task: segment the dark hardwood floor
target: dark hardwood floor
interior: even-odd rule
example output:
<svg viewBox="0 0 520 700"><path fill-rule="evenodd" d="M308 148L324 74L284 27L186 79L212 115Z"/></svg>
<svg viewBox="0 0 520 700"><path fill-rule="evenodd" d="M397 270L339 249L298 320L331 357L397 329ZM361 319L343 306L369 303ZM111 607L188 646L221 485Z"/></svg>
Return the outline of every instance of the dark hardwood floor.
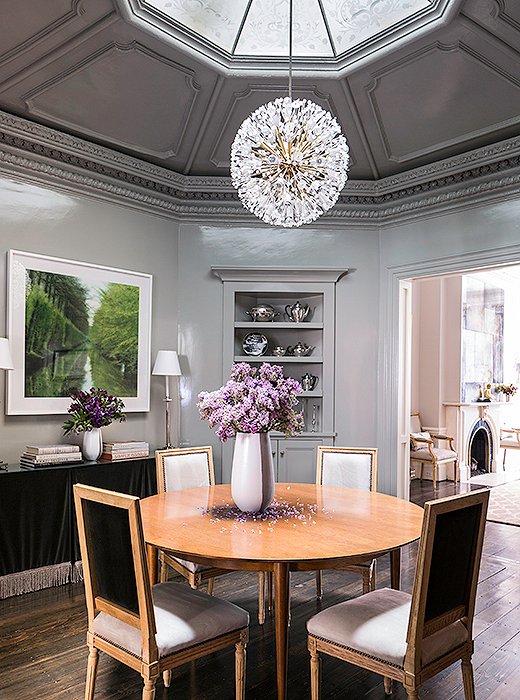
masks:
<svg viewBox="0 0 520 700"><path fill-rule="evenodd" d="M73 584L0 601L0 700L79 700L83 699L87 654L85 642L86 614L82 584ZM475 649L474 662L477 700L516 700L520 695L520 528L488 522L480 579L475 627ZM359 594L361 581L349 573L326 572L324 576L324 595L321 605L315 599L314 574L292 575L292 610L289 663L289 699L301 700L310 696L305 621L318 610ZM251 622L247 661L246 697L250 700L276 699L273 632L273 621L270 617L262 628L258 625L256 615L257 575L236 573L217 580L215 593L250 611ZM158 681L156 699L232 700L234 696L234 674L233 651L229 650L176 669L169 690ZM329 700L344 698L384 699L382 678L326 657L323 662L322 699ZM105 655L101 655L95 700L141 699L141 680L138 674ZM423 700L463 700L460 665L456 664L424 685L421 694ZM416 547L410 545L402 554L402 588L409 591L412 584ZM413 483L413 501L422 503L432 497L431 482ZM380 560L377 578L378 587L390 585L387 557ZM440 483L439 496L452 494L456 488L452 483ZM395 687L393 700L406 700L403 687Z"/></svg>

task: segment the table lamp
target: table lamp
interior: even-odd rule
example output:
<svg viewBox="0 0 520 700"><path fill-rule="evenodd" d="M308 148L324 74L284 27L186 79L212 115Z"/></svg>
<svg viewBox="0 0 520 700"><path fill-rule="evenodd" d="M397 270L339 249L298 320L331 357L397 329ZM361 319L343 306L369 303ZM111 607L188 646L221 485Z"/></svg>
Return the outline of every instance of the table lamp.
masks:
<svg viewBox="0 0 520 700"><path fill-rule="evenodd" d="M9 342L7 338L0 338L0 369L9 370L13 370L14 368L10 350ZM0 468L6 468L7 464L0 459Z"/></svg>
<svg viewBox="0 0 520 700"><path fill-rule="evenodd" d="M172 400L170 393L169 378L173 376L181 376L182 374L179 363L177 352L169 350L159 350L157 354L152 373L154 375L165 376L165 415L166 437L166 448L171 448L171 425L170 404Z"/></svg>

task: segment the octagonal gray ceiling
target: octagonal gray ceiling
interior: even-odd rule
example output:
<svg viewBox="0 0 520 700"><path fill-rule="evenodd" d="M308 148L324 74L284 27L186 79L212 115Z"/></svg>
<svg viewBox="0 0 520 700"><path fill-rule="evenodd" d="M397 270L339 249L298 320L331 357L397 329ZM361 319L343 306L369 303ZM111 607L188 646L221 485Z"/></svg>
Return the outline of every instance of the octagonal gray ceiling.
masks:
<svg viewBox="0 0 520 700"><path fill-rule="evenodd" d="M22 0L2 0L0 11L0 109L110 147L187 175L228 177L230 145L242 121L260 105L287 94L287 14L287 0ZM311 99L336 116L349 143L352 156L350 180L376 180L449 158L520 134L520 1L510 0L295 0L296 48L293 96ZM407 10L406 18L392 13Z"/></svg>

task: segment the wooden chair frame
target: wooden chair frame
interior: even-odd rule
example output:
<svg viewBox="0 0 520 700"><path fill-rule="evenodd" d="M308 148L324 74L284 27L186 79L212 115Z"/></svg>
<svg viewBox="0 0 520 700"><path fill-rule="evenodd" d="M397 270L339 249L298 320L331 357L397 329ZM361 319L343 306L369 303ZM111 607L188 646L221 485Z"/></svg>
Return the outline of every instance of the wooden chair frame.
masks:
<svg viewBox="0 0 520 700"><path fill-rule="evenodd" d="M223 569L215 567L207 567L198 572L192 572L179 561L173 554L160 549L159 554L159 562L160 568L159 577L161 582L166 581L168 577L167 566L171 568L185 578L193 589L197 589L207 580L207 593L213 595L215 577L231 573L230 569ZM180 448L170 448L156 451L156 470L158 493L166 493L165 457L179 455L201 454L206 455L208 471L208 482L210 486L214 486L215 482L213 458L211 446ZM259 572L258 617L259 624L263 624L265 620L265 606L266 572ZM269 591L268 609L272 610L272 597Z"/></svg>
<svg viewBox="0 0 520 700"><path fill-rule="evenodd" d="M422 481L424 464L432 464L432 478L434 491L437 489L438 475L439 472L438 467L442 464L454 463L454 471L453 475L455 484L459 481L458 460L458 454L453 445L454 437L445 434L429 432L432 439L413 437L412 433L409 434L413 449L417 449L426 446L430 455L431 459L425 460L415 456L413 450L410 453L410 460L415 461L420 463L420 478ZM438 439L448 441L449 445L449 449L456 453L456 458L451 457L439 460L435 454L435 448L434 439ZM411 417L415 416L418 418L422 433L422 424L419 412L412 412Z"/></svg>
<svg viewBox="0 0 520 700"><path fill-rule="evenodd" d="M339 454L366 454L371 456L370 491L377 491L377 448L358 448L344 447L318 446L317 451L317 460L316 483L321 486L323 482L323 456L330 453ZM364 594L375 589L376 583L376 559L373 558L364 563L346 566L342 570L356 573L362 576L362 590ZM319 569L316 573L316 594L318 599L321 599L323 594L323 572Z"/></svg>
<svg viewBox="0 0 520 700"><path fill-rule="evenodd" d="M161 658L159 656L156 641L156 627L152 596L140 510L139 498L79 484L74 486L74 495L84 575L88 622L87 643L89 650L85 695L85 700L93 700L99 653L103 651L140 673L144 683L142 699L153 700L155 696L155 683L162 673L165 685L170 685L171 669L235 644L236 700L245 700L245 649L248 639L248 627L240 629ZM96 577L87 540L83 507L83 501L92 501L128 511L139 612L136 614L98 596ZM95 634L94 619L99 612L103 612L140 630L142 643L142 658L137 657L124 649Z"/></svg>
<svg viewBox="0 0 520 700"><path fill-rule="evenodd" d="M471 659L474 649L472 629L477 588L489 496L489 490L482 490L425 503L425 512L416 568L406 642L407 646L403 667L398 666L309 634L308 647L311 657L311 700L319 700L320 670L321 661L318 655L322 652L384 676L385 693L390 694L393 679L401 682L407 693L408 700L419 700L418 690L423 683L458 660L462 662L463 687L466 700L475 700L474 680ZM481 505L472 567L467 606L460 606L446 612L434 619L425 622L425 615L437 516L462 508L461 500L465 507ZM422 666L421 659L423 639L446 626L460 620L467 630L467 641L429 664Z"/></svg>

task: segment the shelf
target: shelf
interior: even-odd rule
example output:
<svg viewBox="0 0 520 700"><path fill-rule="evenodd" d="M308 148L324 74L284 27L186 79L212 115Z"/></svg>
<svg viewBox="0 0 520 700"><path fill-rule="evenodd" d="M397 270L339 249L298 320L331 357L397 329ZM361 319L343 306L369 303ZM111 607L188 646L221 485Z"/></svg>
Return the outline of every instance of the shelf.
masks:
<svg viewBox="0 0 520 700"><path fill-rule="evenodd" d="M313 356L296 357L292 356L250 356L244 356L234 355L234 362L270 362L278 364L285 363L311 363L318 364L323 362L322 358Z"/></svg>
<svg viewBox="0 0 520 700"><path fill-rule="evenodd" d="M277 322L275 321L269 322L237 321L235 321L234 326L241 329L282 329L301 330L299 329L308 330L319 330L323 329L323 323L305 322L298 323L292 322Z"/></svg>
<svg viewBox="0 0 520 700"><path fill-rule="evenodd" d="M298 397L303 398L322 398L323 396L322 392L310 391L304 391L302 392L297 394Z"/></svg>

